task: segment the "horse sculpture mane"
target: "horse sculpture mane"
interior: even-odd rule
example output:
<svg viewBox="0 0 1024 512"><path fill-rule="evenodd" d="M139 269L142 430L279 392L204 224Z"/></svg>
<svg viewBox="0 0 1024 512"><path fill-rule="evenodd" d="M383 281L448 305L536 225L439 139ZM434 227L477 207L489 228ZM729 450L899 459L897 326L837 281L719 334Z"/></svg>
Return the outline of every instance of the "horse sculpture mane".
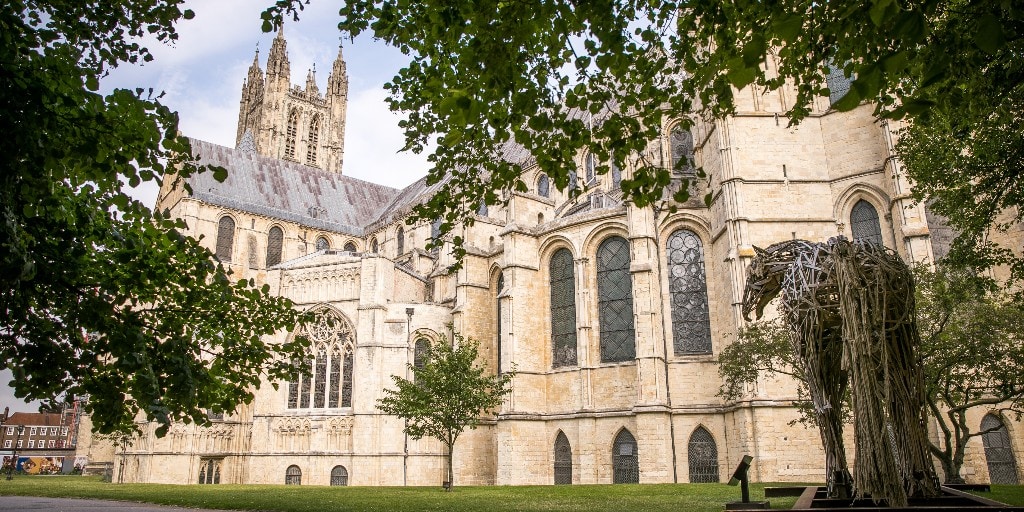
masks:
<svg viewBox="0 0 1024 512"><path fill-rule="evenodd" d="M781 294L780 311L792 334L793 347L809 390L826 455L826 473L830 497L847 498L855 493L886 501L893 507L906 506L908 496L937 496L938 483L929 453L924 413L923 377L913 352L919 340L915 321L912 273L905 263L892 251L872 243L835 237L821 244L797 239L774 244L765 249L755 248L755 257L749 268L742 307L743 317L749 321L752 312L760 319L767 304ZM849 389L852 403L857 463L851 478L847 464L842 432L844 399Z"/></svg>

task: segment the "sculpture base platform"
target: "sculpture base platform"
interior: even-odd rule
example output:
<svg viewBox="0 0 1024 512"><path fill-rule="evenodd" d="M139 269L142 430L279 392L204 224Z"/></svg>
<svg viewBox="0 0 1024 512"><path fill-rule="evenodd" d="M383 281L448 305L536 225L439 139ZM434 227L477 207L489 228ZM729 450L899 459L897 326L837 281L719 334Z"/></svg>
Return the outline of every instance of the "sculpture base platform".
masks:
<svg viewBox="0 0 1024 512"><path fill-rule="evenodd" d="M749 502L730 502L725 505L725 510L762 510L771 509L770 502L768 501L753 501Z"/></svg>
<svg viewBox="0 0 1024 512"><path fill-rule="evenodd" d="M903 511L910 512L948 512L952 510L965 511L1006 512L1024 512L1024 507L1008 505L943 486L943 495L935 498L911 498L908 506L896 508L886 506L884 502L876 503L869 499L831 499L827 497L825 487L807 487L791 510L812 510L816 512L845 511L854 510L858 512L878 511L883 512Z"/></svg>

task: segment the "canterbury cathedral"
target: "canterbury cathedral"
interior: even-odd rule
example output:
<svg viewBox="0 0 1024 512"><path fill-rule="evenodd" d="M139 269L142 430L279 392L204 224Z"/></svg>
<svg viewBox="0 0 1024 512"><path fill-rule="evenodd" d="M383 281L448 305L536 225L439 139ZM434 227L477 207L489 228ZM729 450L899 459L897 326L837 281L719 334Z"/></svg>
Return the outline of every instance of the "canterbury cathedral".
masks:
<svg viewBox="0 0 1024 512"><path fill-rule="evenodd" d="M310 71L304 86L292 85L285 36L279 31L263 66L258 52L242 85L235 148L192 139L194 157L230 171L224 183L204 172L187 178L188 190L165 178L156 206L185 221L188 235L199 238L237 278L253 279L317 318L301 332L281 333L277 342L302 334L311 340L309 373L287 384L261 386L253 402L204 426L177 424L162 438L146 423L136 441L114 454L121 481L165 483L434 486L445 480L445 448L434 439L409 439L400 419L380 413L376 405L395 375L406 377L432 344L450 338L452 329L480 341L481 364L492 372L516 371L512 391L495 415L461 436L454 452L455 480L461 485L725 482L744 454L754 456L750 476L757 481L822 481L825 462L818 431L795 423L797 387L791 379L761 379L734 402L719 397L718 355L745 323L740 312L747 267L758 248L792 238L821 241L837 235L880 242L909 262L934 263L948 248L951 233L910 197L910 185L893 150L900 125L876 119L869 104L845 113L830 109L843 77L829 77L834 96L818 98L809 117L795 127L786 124L791 91L737 90L737 113L687 130L667 121L646 155L685 178L697 164L710 178L697 183L692 198L713 191L710 207L698 198L671 211L623 203L618 182L632 173L629 165L598 175L593 155L578 154L577 194L558 189L523 150L505 150L505 157L521 166L530 190L509 194L501 206L480 206L472 226L459 229L468 251L458 272L445 272L453 262L448 250L427 250L437 226L406 223L412 208L434 192L424 178L400 190L345 176L344 160L348 75L340 47L323 91ZM970 482L997 482L996 472L1018 479L1013 454L1024 439L1009 421L998 437L971 440L964 476ZM1006 421L983 411L970 419L976 426ZM1007 456L993 466L997 443Z"/></svg>

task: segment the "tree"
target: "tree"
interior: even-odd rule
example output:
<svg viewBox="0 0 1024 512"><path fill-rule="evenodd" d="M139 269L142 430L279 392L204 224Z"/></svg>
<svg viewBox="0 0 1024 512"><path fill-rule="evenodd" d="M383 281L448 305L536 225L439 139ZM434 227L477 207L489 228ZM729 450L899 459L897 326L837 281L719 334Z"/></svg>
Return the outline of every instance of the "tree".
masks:
<svg viewBox="0 0 1024 512"><path fill-rule="evenodd" d="M432 437L443 443L447 450L447 481L454 486L452 463L454 446L461 433L467 428L474 429L480 423L482 415L489 414L502 403L503 397L512 391L510 385L515 372L508 372L497 375L485 375L485 369L477 364L478 342L454 332L451 344L445 338L432 345L422 366L408 365L415 379L409 380L392 375L396 389L385 389L385 396L377 402L379 409L385 413L394 415L406 420L405 432L413 438Z"/></svg>
<svg viewBox="0 0 1024 512"><path fill-rule="evenodd" d="M967 442L988 432L969 424L967 415L970 410L978 408L1017 415L1024 413L1024 326L1021 306L998 293L992 282L971 272L941 265L934 272L919 266L915 270L916 282L917 321L921 336L921 345L918 349L923 364L927 404L939 430L938 442L930 442L931 453L940 461L946 483L963 483L960 475ZM787 329L777 319L752 323L739 332L735 341L720 353L719 371L724 381L719 393L727 400L742 399L744 384L757 382L758 376L786 375L797 380L801 389L796 405L801 411L801 420L806 423L813 421L801 372L797 371Z"/></svg>
<svg viewBox="0 0 1024 512"><path fill-rule="evenodd" d="M15 396L52 401L85 397L84 407L99 432L132 431L137 414L162 425L156 432L162 436L171 421L206 422L206 411L225 412L250 399L264 377L278 380L294 373L290 361L305 352L302 338L280 345L267 344L264 337L292 327L302 318L287 299L274 298L247 280L232 281L226 269L199 243L178 233L184 226L130 198L125 187L160 179L171 169L181 176L201 171L192 160L187 139L177 134L177 117L148 90L116 90L106 95L97 94L101 77L118 64L153 60L148 50L137 42L148 34L165 44L176 39L175 22L193 17L180 0L59 2L55 1L13 0L0 6L0 167L0 307L5 313L0 323L0 367L13 370ZM224 168L210 170L223 180Z"/></svg>
<svg viewBox="0 0 1024 512"><path fill-rule="evenodd" d="M879 116L899 118L937 109L950 112L982 112L1020 90L1024 12L1016 2L980 0L839 1L789 0L775 2L700 0L657 2L617 1L584 3L561 0L531 2L426 0L422 2L364 1L345 2L339 10L341 31L354 37L366 31L410 55L410 61L388 85L391 109L405 113L406 149L418 152L436 140L428 183L441 185L431 199L416 208L411 221L442 219L442 236L460 222L472 222L473 205L501 203L513 191L527 191L520 161L507 161L502 157L509 144L521 145L560 189L565 189L584 148L597 156L599 174L635 159L633 175L621 182L625 199L640 207L661 201L670 194L677 201L687 200L689 187L673 185L670 165L643 153L668 119L711 119L734 111L737 90L750 86L762 91L791 86L795 91L787 114L793 123L809 114L811 101L828 91L825 77L834 68L853 78L849 92L832 106L838 110L851 110L865 100L873 103ZM297 18L307 0L278 0L263 13L267 32L287 14ZM947 177L937 177L936 187L957 185ZM461 237L453 237L456 254L461 254Z"/></svg>

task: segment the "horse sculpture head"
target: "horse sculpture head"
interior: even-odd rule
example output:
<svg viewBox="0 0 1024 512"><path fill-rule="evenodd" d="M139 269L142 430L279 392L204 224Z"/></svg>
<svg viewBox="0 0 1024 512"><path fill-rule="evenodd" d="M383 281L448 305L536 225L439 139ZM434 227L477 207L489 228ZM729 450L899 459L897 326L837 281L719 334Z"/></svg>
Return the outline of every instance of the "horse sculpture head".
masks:
<svg viewBox="0 0 1024 512"><path fill-rule="evenodd" d="M742 307L743 318L750 322L750 313L754 311L757 319L761 318L765 307L781 290L781 272L777 272L771 253L754 245L755 257L748 268L747 276Z"/></svg>

